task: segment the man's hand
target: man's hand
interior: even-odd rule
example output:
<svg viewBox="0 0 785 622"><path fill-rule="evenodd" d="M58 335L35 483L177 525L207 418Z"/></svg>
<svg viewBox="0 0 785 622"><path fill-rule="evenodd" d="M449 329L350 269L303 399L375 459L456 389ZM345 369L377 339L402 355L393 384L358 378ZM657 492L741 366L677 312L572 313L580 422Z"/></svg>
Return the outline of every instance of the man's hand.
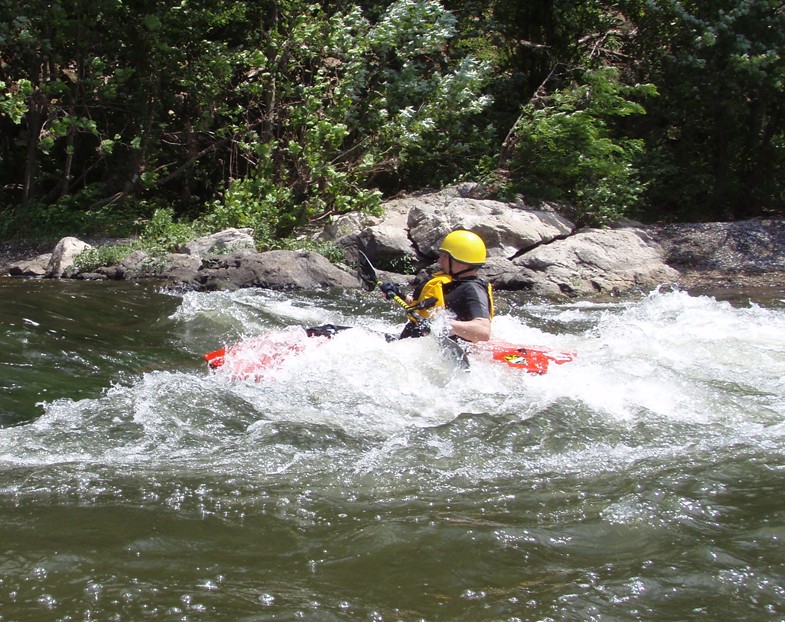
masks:
<svg viewBox="0 0 785 622"><path fill-rule="evenodd" d="M384 283L379 287L385 297L389 300L391 298L396 297L394 296L402 297L400 290L397 285L387 282L389 283Z"/></svg>

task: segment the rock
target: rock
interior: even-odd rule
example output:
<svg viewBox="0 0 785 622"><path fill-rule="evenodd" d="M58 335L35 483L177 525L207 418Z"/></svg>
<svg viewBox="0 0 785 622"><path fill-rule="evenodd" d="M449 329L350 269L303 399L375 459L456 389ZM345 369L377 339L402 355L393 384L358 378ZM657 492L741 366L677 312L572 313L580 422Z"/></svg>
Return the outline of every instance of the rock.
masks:
<svg viewBox="0 0 785 622"><path fill-rule="evenodd" d="M52 278L62 278L67 271L74 266L74 262L77 256L86 250L92 248L92 246L74 237L65 237L58 242L53 251L52 255L48 264L45 276Z"/></svg>
<svg viewBox="0 0 785 622"><path fill-rule="evenodd" d="M378 260L385 260L398 258L408 255L415 256L415 249L409 237L405 228L399 228L385 224L381 224L362 230L356 237L356 248ZM357 260L357 253L348 252L348 254L352 260ZM347 248L351 252L352 247Z"/></svg>
<svg viewBox="0 0 785 622"><path fill-rule="evenodd" d="M200 256L211 254L226 254L230 252L248 248L253 249L255 246L252 229L246 228L240 229L230 228L223 231L196 239L185 244L178 250L180 254Z"/></svg>
<svg viewBox="0 0 785 622"><path fill-rule="evenodd" d="M155 276L157 267L156 262L144 251L138 250L130 253L121 261L118 271L122 273L122 278L129 279L149 278Z"/></svg>
<svg viewBox="0 0 785 622"><path fill-rule="evenodd" d="M353 213L345 214L335 217L332 221L325 225L323 229L316 234L316 239L320 241L326 241L337 242L342 239L354 235L367 228L379 224L382 220L382 218L362 213Z"/></svg>
<svg viewBox="0 0 785 622"><path fill-rule="evenodd" d="M28 277L36 278L45 276L53 253L44 253L30 259L11 264L8 270L9 276Z"/></svg>
<svg viewBox="0 0 785 622"><path fill-rule="evenodd" d="M667 282L694 285L731 274L745 279L754 274L780 284L785 267L785 221L753 220L741 222L647 226L623 220L612 230L579 230L556 209L534 209L523 204L470 198L475 190L469 185L439 192L387 201L383 217L355 214L341 216L319 233L310 232L321 240L333 240L347 251L348 263L354 263L359 249L365 251L379 270L380 278L398 283L412 282L414 276L385 272L381 268L408 264L419 270L431 265L443 236L458 227L476 231L486 242L490 259L480 273L499 290L527 290L539 295L560 297L623 294L647 291ZM213 289L252 287L304 289L359 286L352 267L332 265L319 253L299 251L255 252L249 231L232 229L185 244L181 251L160 259L139 251L128 254L118 266L100 267L90 274L79 275L77 269L68 267L87 244L74 238L61 239L53 254L35 256L42 248L26 248L27 261L10 264L8 249L0 251L1 266L16 276L64 275L79 278L161 278L184 288Z"/></svg>
<svg viewBox="0 0 785 622"><path fill-rule="evenodd" d="M196 276L202 264L202 260L199 256L182 253L174 253L168 255L162 262L163 267L158 271L158 275L166 279L171 280L192 287L196 285L197 281Z"/></svg>
<svg viewBox="0 0 785 622"><path fill-rule="evenodd" d="M489 257L502 257L511 258L534 247L568 235L575 229L571 222L554 213L513 206L495 201L458 198L443 206L424 205L415 207L410 211L408 219L409 234L420 253L428 257L436 257L440 243L447 234L456 229L466 229L478 234L486 243Z"/></svg>
<svg viewBox="0 0 785 622"><path fill-rule="evenodd" d="M102 275L105 279L116 280L121 280L125 278L125 270L120 266L104 266L96 269L95 274ZM86 278L85 274L81 274L82 278Z"/></svg>
<svg viewBox="0 0 785 622"><path fill-rule="evenodd" d="M342 247L350 261L356 262L359 250L379 260L400 258L406 256L415 256L416 250L408 235L408 228L407 223L409 207L406 203L392 202L385 207L385 214L383 218L367 216L363 218L348 218L349 215L340 218L338 225L330 227L330 231L340 235L332 238L338 246ZM321 234L317 239L330 239ZM348 228L351 223L357 224L354 228Z"/></svg>
<svg viewBox="0 0 785 622"><path fill-rule="evenodd" d="M278 250L261 253L245 250L214 259L212 267L200 269L195 277L195 281L201 289L211 290L222 289L234 289L246 287L264 287L274 289L311 289L333 287L357 287L357 281L354 276L332 264L323 256L313 251L294 251Z"/></svg>
<svg viewBox="0 0 785 622"><path fill-rule="evenodd" d="M751 219L746 221L728 222L655 225L646 228L665 251L668 264L685 271L725 273L730 274L740 273L755 274L785 271L785 220Z"/></svg>
<svg viewBox="0 0 785 622"><path fill-rule="evenodd" d="M586 230L548 245L542 245L506 264L497 260L488 263L485 273L499 289L527 289L538 295L551 296L588 296L596 294L620 294L640 290L650 290L661 284L679 281L679 272L663 263L663 250L641 229L619 229L615 230Z"/></svg>
<svg viewBox="0 0 785 622"><path fill-rule="evenodd" d="M472 199L465 197L472 189L471 184L435 193L385 202L385 218L367 224L359 229L336 239L337 243L345 249L349 258L354 261L360 249L374 261L386 263L392 260L408 258L422 267L435 259L441 241L447 233L458 228L472 230L485 240L490 256L512 257L540 244L571 234L575 225L554 212L537 210L521 205L515 205L489 200Z"/></svg>
<svg viewBox="0 0 785 622"><path fill-rule="evenodd" d="M106 280L109 278L107 274L99 272L81 272L74 278L78 278L80 280L97 281L102 280Z"/></svg>

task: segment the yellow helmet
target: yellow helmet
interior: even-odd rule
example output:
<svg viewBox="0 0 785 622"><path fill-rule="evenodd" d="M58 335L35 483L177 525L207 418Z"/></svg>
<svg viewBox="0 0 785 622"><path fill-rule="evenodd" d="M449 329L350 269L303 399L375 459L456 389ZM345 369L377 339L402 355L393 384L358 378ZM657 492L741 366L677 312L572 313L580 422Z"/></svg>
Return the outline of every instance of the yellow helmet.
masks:
<svg viewBox="0 0 785 622"><path fill-rule="evenodd" d="M476 234L472 232L464 230L457 230L447 234L438 250L445 252L453 259L462 263L474 266L480 266L484 264L486 260L486 248L482 239Z"/></svg>

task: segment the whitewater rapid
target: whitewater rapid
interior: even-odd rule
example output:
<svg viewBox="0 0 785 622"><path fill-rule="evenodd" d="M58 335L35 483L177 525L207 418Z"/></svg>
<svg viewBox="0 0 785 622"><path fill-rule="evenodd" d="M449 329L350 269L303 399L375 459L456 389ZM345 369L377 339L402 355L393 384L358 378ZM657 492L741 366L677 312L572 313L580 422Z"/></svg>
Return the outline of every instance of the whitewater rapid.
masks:
<svg viewBox="0 0 785 622"><path fill-rule="evenodd" d="M5 518L0 540L0 617L11 619L362 619L385 620L493 619L506 620L619 619L781 619L783 598L785 429L785 304L736 304L668 289L629 300L551 304L500 294L495 339L577 352L575 360L535 376L486 360L473 360L468 371L456 366L431 338L386 342L403 325L400 311L363 292L293 294L260 290L175 294L128 286L54 288L44 283L3 301L3 409L11 424L0 428L0 510ZM327 323L354 327L319 343L304 336L298 354L284 358L259 378L242 378L227 368L208 370L202 354L233 343L305 335L301 328Z"/></svg>

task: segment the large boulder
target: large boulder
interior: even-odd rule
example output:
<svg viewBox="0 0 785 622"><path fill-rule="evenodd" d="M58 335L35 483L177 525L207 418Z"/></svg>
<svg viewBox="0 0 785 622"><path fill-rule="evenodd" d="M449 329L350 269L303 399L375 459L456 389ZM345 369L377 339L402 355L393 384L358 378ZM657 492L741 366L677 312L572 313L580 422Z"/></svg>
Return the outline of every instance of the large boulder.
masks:
<svg viewBox="0 0 785 622"><path fill-rule="evenodd" d="M341 243L341 240L348 240L352 236L356 236L359 232L376 225L383 221L386 217L380 217L360 212L353 212L339 215L331 219L321 230L316 233L315 238L320 241L324 241Z"/></svg>
<svg viewBox="0 0 785 622"><path fill-rule="evenodd" d="M534 247L571 234L575 226L557 214L516 206L495 201L458 198L442 206L424 204L415 206L409 213L408 220L409 234L419 252L426 257L436 257L441 240L454 229L470 230L477 234L485 241L489 256L511 258Z"/></svg>
<svg viewBox="0 0 785 622"><path fill-rule="evenodd" d="M252 229L244 228L242 229L230 228L220 232L206 236L201 237L185 244L179 249L179 254L199 256L204 256L210 254L226 254L243 249L251 249L255 247L255 243Z"/></svg>
<svg viewBox="0 0 785 622"><path fill-rule="evenodd" d="M153 276L156 273L154 260L143 250L137 250L130 253L121 261L120 266L122 273L126 279L135 279Z"/></svg>
<svg viewBox="0 0 785 622"><path fill-rule="evenodd" d="M46 275L50 261L52 257L52 253L44 253L31 258L14 263L9 266L8 274L11 276L35 278L42 277Z"/></svg>
<svg viewBox="0 0 785 622"><path fill-rule="evenodd" d="M349 261L356 262L359 250L374 259L387 260L416 255L416 249L409 237L407 221L410 207L406 202L392 201L385 205L385 215L381 217L353 214L343 215L321 232L316 239L333 241L343 249Z"/></svg>
<svg viewBox="0 0 785 622"><path fill-rule="evenodd" d="M357 287L357 280L353 275L332 264L321 254L311 251L296 251L278 250L261 253L246 250L223 256L215 256L208 266L198 271L194 278L200 289L210 290L223 289L235 289L247 287L261 287L275 289L312 289L334 287Z"/></svg>
<svg viewBox="0 0 785 622"><path fill-rule="evenodd" d="M499 289L527 289L536 294L547 296L588 296L598 294L618 294L641 290L649 290L661 284L678 281L679 273L664 263L662 250L642 229L627 228L615 230L586 230L548 245L542 245L510 262L491 260L483 272Z"/></svg>
<svg viewBox="0 0 785 622"><path fill-rule="evenodd" d="M403 258L421 269L434 261L443 236L458 228L474 231L483 238L488 249L488 262L481 272L497 289L528 290L539 295L560 297L602 294L622 294L651 289L660 284L677 281L680 275L666 264L662 249L642 228L630 226L614 230L588 230L576 232L575 225L554 210L534 209L523 204L471 198L471 193L457 188L430 194L396 199L385 203L385 216L380 219L354 219L351 224L359 228L353 231L346 220L333 229L333 239L346 250L350 260L354 260L359 249L365 252L375 264L390 265ZM384 272L382 278L400 283L413 278Z"/></svg>
<svg viewBox="0 0 785 622"><path fill-rule="evenodd" d="M73 237L65 237L58 242L53 251L46 270L45 276L52 278L62 278L70 268L73 268L76 257L86 250L91 249L92 246L77 238Z"/></svg>
<svg viewBox="0 0 785 622"><path fill-rule="evenodd" d="M198 255L194 255L183 253L172 253L167 256L163 263L163 267L159 271L160 276L168 280L183 283L192 284L196 281L196 276L202 265L202 260Z"/></svg>
<svg viewBox="0 0 785 622"><path fill-rule="evenodd" d="M785 220L752 219L742 221L728 222L652 225L646 229L665 251L666 261L671 265L687 271L700 272L715 272L719 274L767 274L785 271Z"/></svg>
<svg viewBox="0 0 785 622"><path fill-rule="evenodd" d="M439 244L446 234L458 228L474 231L485 240L490 256L513 257L540 244L570 235L575 225L556 213L534 209L521 204L510 204L497 201L468 198L472 187L464 186L424 195L391 200L384 204L385 214L381 219L358 221L352 217L352 222L358 228L347 230L348 216L341 219L320 235L320 239L331 239L346 250L349 259L354 260L359 249L372 259L382 261L407 258L427 264L436 257Z"/></svg>
<svg viewBox="0 0 785 622"><path fill-rule="evenodd" d="M666 263L662 248L642 227L630 225L614 230L576 230L573 224L554 210L534 209L523 204L473 198L470 185L430 194L396 199L386 203L384 216L350 214L336 219L317 234L319 240L331 240L345 249L348 263L354 263L360 249L379 267L410 264L422 269L434 261L442 237L459 227L477 232L486 241L489 259L481 273L498 289L527 290L540 295L561 297L632 293L679 280L680 274ZM166 258L151 258L140 250L130 254L117 266L99 268L95 273L106 278L162 278L182 287L211 290L256 287L280 289L357 288L356 275L330 263L324 256L314 252L280 250L260 253L253 250L253 239L247 230L232 229L192 241ZM50 276L77 275L69 266L88 245L74 238L66 238L57 245L46 270ZM380 272L380 278L406 284L413 276ZM761 237L750 234L738 239L747 245ZM25 274L28 268L18 267L18 274Z"/></svg>

